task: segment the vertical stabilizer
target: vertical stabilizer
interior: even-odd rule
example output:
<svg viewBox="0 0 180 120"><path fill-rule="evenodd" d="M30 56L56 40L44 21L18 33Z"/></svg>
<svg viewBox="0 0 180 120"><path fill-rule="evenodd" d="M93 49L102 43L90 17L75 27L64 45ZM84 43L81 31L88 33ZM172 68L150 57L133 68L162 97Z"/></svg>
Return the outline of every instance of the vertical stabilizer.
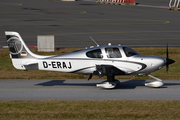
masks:
<svg viewBox="0 0 180 120"><path fill-rule="evenodd" d="M20 69L26 69L27 64L28 65L37 64L37 58L41 58L42 57L31 52L24 42L20 35L18 34L20 33L7 31L5 33L7 40L8 45L10 52L10 56L12 60L12 62L15 68Z"/></svg>

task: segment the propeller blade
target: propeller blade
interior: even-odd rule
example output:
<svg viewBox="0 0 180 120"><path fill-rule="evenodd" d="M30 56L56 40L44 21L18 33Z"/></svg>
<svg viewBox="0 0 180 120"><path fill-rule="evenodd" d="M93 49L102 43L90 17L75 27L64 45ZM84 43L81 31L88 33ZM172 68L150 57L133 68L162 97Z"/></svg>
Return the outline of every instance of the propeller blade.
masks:
<svg viewBox="0 0 180 120"><path fill-rule="evenodd" d="M167 58L166 59L166 65L169 65L175 62L174 60Z"/></svg>
<svg viewBox="0 0 180 120"><path fill-rule="evenodd" d="M168 50L168 43L167 41L166 52L166 58L169 58L169 56L168 53L169 55Z"/></svg>
<svg viewBox="0 0 180 120"><path fill-rule="evenodd" d="M169 67L169 65L167 63L167 59L169 59L168 50L168 43L167 41L166 52L166 73L168 73Z"/></svg>
<svg viewBox="0 0 180 120"><path fill-rule="evenodd" d="M168 50L168 43L167 41L166 52L166 73L168 73L169 67L169 65L167 63L167 59L169 59Z"/></svg>
<svg viewBox="0 0 180 120"><path fill-rule="evenodd" d="M166 71L168 74L169 66L169 65L175 62L174 60L170 59L169 58L168 46L168 42L167 41L166 54Z"/></svg>
<svg viewBox="0 0 180 120"><path fill-rule="evenodd" d="M168 63L167 65L166 63L166 73L168 73L169 67Z"/></svg>

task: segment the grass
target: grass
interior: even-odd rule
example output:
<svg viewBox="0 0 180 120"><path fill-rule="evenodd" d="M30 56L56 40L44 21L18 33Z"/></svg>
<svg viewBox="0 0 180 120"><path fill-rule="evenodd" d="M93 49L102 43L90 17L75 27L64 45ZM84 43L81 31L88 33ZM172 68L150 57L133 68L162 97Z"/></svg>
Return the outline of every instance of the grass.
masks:
<svg viewBox="0 0 180 120"><path fill-rule="evenodd" d="M0 49L0 72L1 74L0 79L88 79L89 76L87 75L76 74L68 73L55 72L45 71L32 70L24 71L15 69L12 64L11 60L9 57L9 50L7 49ZM173 47L169 48L169 57L177 62L169 66L169 72L167 75L165 67L162 69L156 72L155 72L151 74L161 79L179 79L180 77L180 67L177 66L180 66L180 48ZM166 48L154 48L148 47L150 48L145 47L147 48L133 48L141 54L152 55L166 57ZM57 50L54 52L49 53L41 52L37 52L37 49L31 49L31 51L37 54L46 55L62 54L76 50L78 50L78 48L63 48L58 50ZM129 76L116 76L116 79L150 79L149 77L145 76L134 77L131 75L127 75ZM92 79L98 79L98 77L94 75ZM107 77L103 77L104 80Z"/></svg>
<svg viewBox="0 0 180 120"><path fill-rule="evenodd" d="M94 120L113 120L118 119L125 120L123 119L134 120L141 120L143 119L152 120L156 119L161 120L172 120L180 119L180 101L87 101L89 100L83 101L60 101L52 100L50 101L1 101L0 104L0 118L1 120L22 119L27 119L31 120L37 119L41 120L46 119L55 119L72 120L70 119L77 120L85 120L89 119Z"/></svg>

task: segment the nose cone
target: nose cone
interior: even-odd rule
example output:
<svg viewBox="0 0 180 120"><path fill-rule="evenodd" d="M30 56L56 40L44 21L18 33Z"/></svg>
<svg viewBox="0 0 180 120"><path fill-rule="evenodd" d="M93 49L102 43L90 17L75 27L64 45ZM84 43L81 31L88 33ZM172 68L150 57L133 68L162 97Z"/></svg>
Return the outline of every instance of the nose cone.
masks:
<svg viewBox="0 0 180 120"><path fill-rule="evenodd" d="M175 62L174 60L167 58L166 59L166 65L169 65Z"/></svg>
<svg viewBox="0 0 180 120"><path fill-rule="evenodd" d="M174 60L167 58L166 59L166 64L165 62L166 68L166 73L168 73L169 67L169 65L175 62Z"/></svg>

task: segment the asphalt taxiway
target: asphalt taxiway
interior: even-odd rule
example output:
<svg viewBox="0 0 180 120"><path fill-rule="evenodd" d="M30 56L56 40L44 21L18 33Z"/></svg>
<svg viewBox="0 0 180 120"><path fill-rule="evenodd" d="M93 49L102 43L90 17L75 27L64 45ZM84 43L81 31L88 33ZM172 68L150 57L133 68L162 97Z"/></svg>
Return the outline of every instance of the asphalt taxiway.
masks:
<svg viewBox="0 0 180 120"><path fill-rule="evenodd" d="M106 89L97 88L95 84L102 82L102 80L89 80L91 81L83 80L0 80L0 99L1 101L8 100L180 100L180 81L178 80L164 80L164 86L160 88L149 88L144 86L145 81L146 82L150 82L152 80L120 80L120 85L115 89L108 90Z"/></svg>
<svg viewBox="0 0 180 120"><path fill-rule="evenodd" d="M37 46L37 35L55 35L55 41L56 47L83 47L83 48L91 46L96 45L89 37L90 36L95 39L97 43L101 45L110 43L115 44L119 44L131 46L165 46L168 40L170 46L180 46L180 38L179 36L180 32L179 11L172 11L168 10L169 0L135 0L138 5L132 6L128 6L112 5L102 4L96 3L96 0L80 0L73 2L68 2L57 0L13 0L0 0L0 47L7 46L4 31L14 31L19 32L28 46Z"/></svg>

